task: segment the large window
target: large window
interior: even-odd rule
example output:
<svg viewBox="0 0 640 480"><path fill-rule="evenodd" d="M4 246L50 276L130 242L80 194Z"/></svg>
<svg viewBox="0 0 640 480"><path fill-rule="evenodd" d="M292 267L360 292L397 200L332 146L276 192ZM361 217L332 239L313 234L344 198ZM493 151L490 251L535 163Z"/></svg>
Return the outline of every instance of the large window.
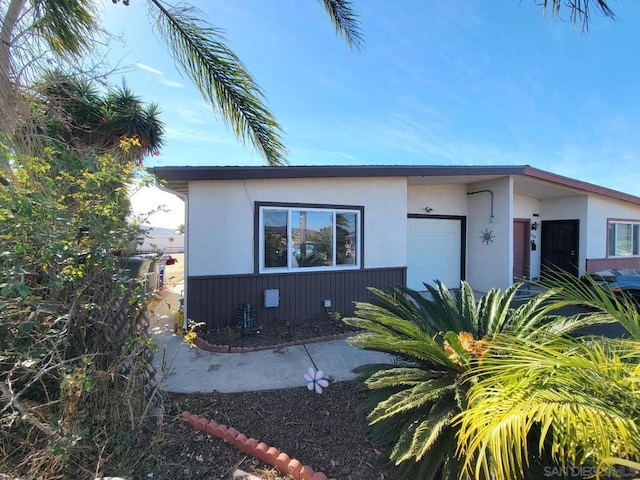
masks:
<svg viewBox="0 0 640 480"><path fill-rule="evenodd" d="M608 228L608 256L612 257L627 256L633 256L640 255L640 222L614 221L610 221Z"/></svg>
<svg viewBox="0 0 640 480"><path fill-rule="evenodd" d="M271 206L260 206L260 219L260 250L260 271L275 271L359 268L361 262L360 255L361 210L344 209Z"/></svg>

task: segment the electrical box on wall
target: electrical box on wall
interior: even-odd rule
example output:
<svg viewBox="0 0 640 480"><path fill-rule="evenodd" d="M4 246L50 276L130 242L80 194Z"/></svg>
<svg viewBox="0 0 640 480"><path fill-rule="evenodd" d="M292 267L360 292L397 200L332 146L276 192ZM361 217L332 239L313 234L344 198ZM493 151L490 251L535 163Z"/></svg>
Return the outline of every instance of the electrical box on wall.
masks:
<svg viewBox="0 0 640 480"><path fill-rule="evenodd" d="M264 307L269 308L279 307L279 289L269 289L264 291Z"/></svg>

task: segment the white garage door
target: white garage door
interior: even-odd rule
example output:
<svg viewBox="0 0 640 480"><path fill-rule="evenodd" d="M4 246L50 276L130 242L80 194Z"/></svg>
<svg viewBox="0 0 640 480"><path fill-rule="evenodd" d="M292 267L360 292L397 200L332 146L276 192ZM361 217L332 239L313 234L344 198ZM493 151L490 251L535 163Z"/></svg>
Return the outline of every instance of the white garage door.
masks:
<svg viewBox="0 0 640 480"><path fill-rule="evenodd" d="M408 250L407 287L418 290L425 290L423 283L434 284L434 280L439 280L450 288L458 288L461 280L462 250L461 240L462 228L462 220L456 219L408 218Z"/></svg>

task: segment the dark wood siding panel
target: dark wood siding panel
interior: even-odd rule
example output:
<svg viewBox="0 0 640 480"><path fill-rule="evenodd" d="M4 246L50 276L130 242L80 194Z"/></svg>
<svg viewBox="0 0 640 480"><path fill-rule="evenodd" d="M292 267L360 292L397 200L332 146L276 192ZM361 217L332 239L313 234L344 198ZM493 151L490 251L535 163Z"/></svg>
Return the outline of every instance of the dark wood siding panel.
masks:
<svg viewBox="0 0 640 480"><path fill-rule="evenodd" d="M406 267L385 269L367 269L321 273L310 273L271 275L224 276L216 277L189 277L188 282L188 314L190 319L196 322L204 322L209 330L235 326L237 312L241 305L248 302L256 307L258 323L265 325L278 321L308 319L324 314L323 300L328 299L332 301L332 311L337 311L344 315L353 315L355 301L365 301L371 298L366 288L371 286L381 288L406 283ZM264 289L280 289L280 306L275 308L264 308Z"/></svg>

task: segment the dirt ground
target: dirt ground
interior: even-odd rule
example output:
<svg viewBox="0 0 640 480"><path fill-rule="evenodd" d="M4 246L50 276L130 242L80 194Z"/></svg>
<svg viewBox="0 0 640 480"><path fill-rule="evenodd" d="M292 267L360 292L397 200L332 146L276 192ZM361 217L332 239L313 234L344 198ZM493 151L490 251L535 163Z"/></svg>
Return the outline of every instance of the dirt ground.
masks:
<svg viewBox="0 0 640 480"><path fill-rule="evenodd" d="M321 395L308 391L306 387L291 389L233 394L183 395L168 395L166 423L150 446L150 452L138 466L134 478L175 479L213 479L228 480L236 467L267 480L287 479L272 468L240 452L219 439L194 430L177 420L179 413L185 410L224 424L277 448L316 470L323 472L330 478L345 480L382 480L394 478L394 468L383 466L384 450L371 444L365 436L366 422L364 416L355 412L357 405L366 397L355 382L341 382L330 385Z"/></svg>
<svg viewBox="0 0 640 480"><path fill-rule="evenodd" d="M311 393L306 387L278 390L229 394L215 393L204 395L167 394L164 420L157 434L148 445L148 453L132 473L133 478L174 479L212 479L229 480L233 471L239 468L266 480L287 479L274 469L243 453L219 439L194 430L178 421L178 415L184 410L233 427L239 431L277 448L316 470L339 480L380 480L393 479L395 468L384 464L385 450L370 443L366 436L366 421L364 413L356 413L356 407L367 396L357 382L332 383L322 394ZM236 337L238 344L274 344L306 338L345 332L349 329L336 319L320 318L305 325L298 323L269 325L256 337ZM182 254L175 254L176 263L165 269L165 288L174 289L183 281L184 258Z"/></svg>
<svg viewBox="0 0 640 480"><path fill-rule="evenodd" d="M174 264L165 266L164 281L164 287L171 289L175 288L179 284L183 282L184 278L184 271L185 267L184 260L184 254L180 253L181 254L170 254L171 257L177 261Z"/></svg>

